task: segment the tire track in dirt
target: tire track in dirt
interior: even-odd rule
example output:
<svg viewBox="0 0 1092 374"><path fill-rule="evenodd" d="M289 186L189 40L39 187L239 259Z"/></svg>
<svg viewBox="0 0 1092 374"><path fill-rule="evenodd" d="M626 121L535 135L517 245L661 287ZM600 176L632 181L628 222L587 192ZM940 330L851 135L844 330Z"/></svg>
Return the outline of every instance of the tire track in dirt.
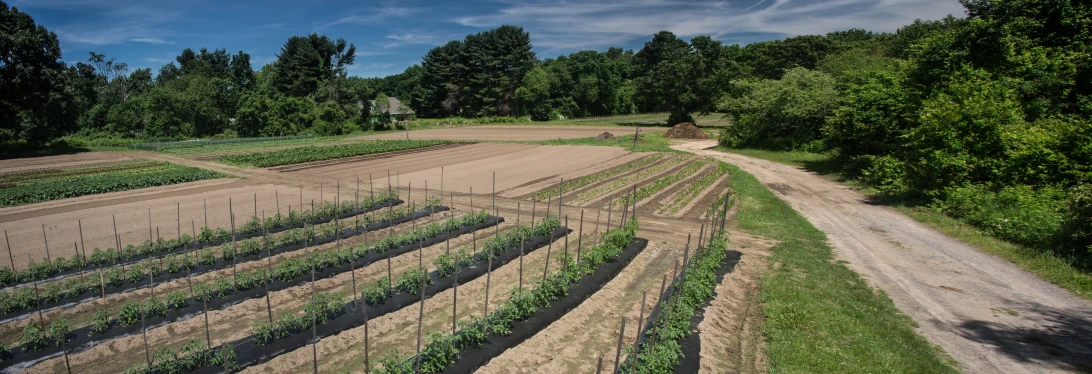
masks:
<svg viewBox="0 0 1092 374"><path fill-rule="evenodd" d="M969 373L1035 373L1080 371L1092 367L1092 303L1042 279L1001 258L988 254L942 234L887 207L871 203L859 192L822 176L792 166L706 149L716 145L715 140L673 144L674 149L710 156L734 164L755 177L827 235L839 259L887 294L901 310L917 322L919 332L932 342L939 345Z"/></svg>

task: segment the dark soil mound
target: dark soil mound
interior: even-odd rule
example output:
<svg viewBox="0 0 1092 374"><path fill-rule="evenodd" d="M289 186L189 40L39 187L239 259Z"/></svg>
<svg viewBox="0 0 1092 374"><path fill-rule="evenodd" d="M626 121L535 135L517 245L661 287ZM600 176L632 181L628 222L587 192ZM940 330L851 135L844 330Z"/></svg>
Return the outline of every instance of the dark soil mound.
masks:
<svg viewBox="0 0 1092 374"><path fill-rule="evenodd" d="M709 139L709 136L702 131L692 123L684 122L676 125L670 129L665 134L665 138L676 139Z"/></svg>
<svg viewBox="0 0 1092 374"><path fill-rule="evenodd" d="M604 132L596 137L597 140L616 140L616 137L612 134L608 132Z"/></svg>

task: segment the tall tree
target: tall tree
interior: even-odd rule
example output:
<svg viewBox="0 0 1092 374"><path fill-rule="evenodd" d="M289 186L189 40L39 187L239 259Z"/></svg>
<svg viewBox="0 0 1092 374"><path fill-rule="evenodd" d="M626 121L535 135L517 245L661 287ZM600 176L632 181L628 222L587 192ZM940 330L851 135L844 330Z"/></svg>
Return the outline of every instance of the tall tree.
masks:
<svg viewBox="0 0 1092 374"><path fill-rule="evenodd" d="M31 16L0 1L0 87L0 139L11 140L23 140L32 144L42 143L74 129L74 114L66 107L71 98L65 87L67 75L56 34L35 23Z"/></svg>

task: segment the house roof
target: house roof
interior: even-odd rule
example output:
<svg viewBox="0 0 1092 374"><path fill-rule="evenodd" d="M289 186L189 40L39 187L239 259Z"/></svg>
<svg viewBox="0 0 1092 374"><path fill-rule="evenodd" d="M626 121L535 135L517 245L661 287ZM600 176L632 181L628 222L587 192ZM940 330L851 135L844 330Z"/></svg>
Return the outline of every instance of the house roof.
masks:
<svg viewBox="0 0 1092 374"><path fill-rule="evenodd" d="M388 97L390 104L390 108L386 111L392 114L414 114L414 112L409 106L402 103L401 101L394 97ZM373 107L375 107L375 100L369 100L369 104ZM361 107L363 106L363 102L358 102L358 106Z"/></svg>

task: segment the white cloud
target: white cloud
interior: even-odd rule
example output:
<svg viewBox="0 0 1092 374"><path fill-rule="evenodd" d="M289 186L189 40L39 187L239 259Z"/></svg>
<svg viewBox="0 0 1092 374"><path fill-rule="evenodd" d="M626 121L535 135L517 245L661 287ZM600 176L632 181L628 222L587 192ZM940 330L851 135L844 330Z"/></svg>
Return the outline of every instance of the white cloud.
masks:
<svg viewBox="0 0 1092 374"><path fill-rule="evenodd" d="M647 39L658 31L667 30L682 36L710 35L717 37L738 33L773 35L784 37L808 34L820 34L853 28L861 28L876 31L892 31L917 19L938 19L950 14L962 17L963 9L957 0L758 0L739 3L659 0L642 0L619 2L600 0L590 0L580 3L570 3L563 1L544 1L515 3L502 7L494 13L460 17L452 20L460 25L481 28L510 24L520 25L530 32L535 46L551 50L603 48L638 39Z"/></svg>
<svg viewBox="0 0 1092 374"><path fill-rule="evenodd" d="M393 40L393 41L383 44L383 48L390 48L399 47L404 45L419 44L437 45L453 38L453 35L444 35L436 33L418 32L408 32L392 34L387 35L386 38Z"/></svg>
<svg viewBox="0 0 1092 374"><path fill-rule="evenodd" d="M395 18L404 18L422 11L422 8L406 7L399 7L380 7L377 11L370 13L349 15L341 18L334 21L319 25L316 29L322 29L341 24L376 24L383 23L387 20Z"/></svg>

